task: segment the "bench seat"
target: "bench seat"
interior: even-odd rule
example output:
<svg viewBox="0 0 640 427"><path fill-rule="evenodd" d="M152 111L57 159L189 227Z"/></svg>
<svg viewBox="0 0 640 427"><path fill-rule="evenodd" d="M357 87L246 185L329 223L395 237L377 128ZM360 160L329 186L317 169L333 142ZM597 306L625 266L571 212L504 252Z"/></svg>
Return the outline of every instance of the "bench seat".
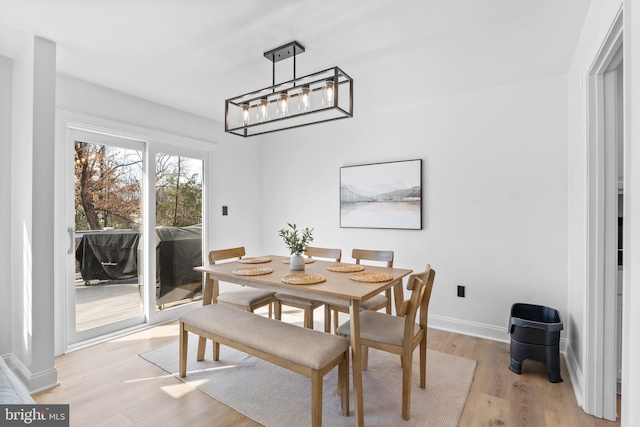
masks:
<svg viewBox="0 0 640 427"><path fill-rule="evenodd" d="M343 415L349 415L349 351L350 341L346 338L300 327L219 304L209 304L193 310L180 316L180 377L186 376L186 367L188 332L194 333L205 339L211 339L214 343L214 361L219 359L219 344L223 344L311 378L312 416L312 426L320 426L322 414L322 377L338 365L339 391L341 398ZM198 360L202 360L203 355L198 354Z"/></svg>

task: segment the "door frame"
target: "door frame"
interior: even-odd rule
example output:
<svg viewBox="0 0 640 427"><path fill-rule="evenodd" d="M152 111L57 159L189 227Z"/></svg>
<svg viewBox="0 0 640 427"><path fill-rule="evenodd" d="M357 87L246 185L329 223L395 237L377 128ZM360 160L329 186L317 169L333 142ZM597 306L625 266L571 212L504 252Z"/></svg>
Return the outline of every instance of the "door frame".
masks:
<svg viewBox="0 0 640 427"><path fill-rule="evenodd" d="M68 285L70 278L75 276L75 271L68 261L73 243L69 230L74 222L72 204L67 202L74 197L72 169L64 167L57 167L55 173L54 237L55 241L54 306L55 356L131 333L138 330L177 319L182 314L191 309L196 302L180 305L156 312L155 307L155 278L151 286L145 282L143 322L123 323L123 328L113 332L105 327L102 335L89 338L70 344L69 323L69 310L75 310L71 303L74 299L70 294ZM210 193L213 186L209 179L212 175L213 154L216 144L117 122L73 112L57 109L56 114L55 165L73 165L74 157L73 146L71 142L71 131L82 131L117 138L143 142L145 146L144 154L147 166L153 163L157 151L203 160L203 191L202 233L203 255L207 237L210 235L211 213L206 207L208 201L212 198ZM155 192L143 190L144 235L155 235L155 212L152 208L155 204ZM145 239L143 266L155 266L155 239ZM149 174L143 172L143 186L150 189ZM145 271L144 279L147 283L151 275Z"/></svg>
<svg viewBox="0 0 640 427"><path fill-rule="evenodd" d="M586 330L583 350L585 356L584 373L584 400L583 409L589 414L610 420L616 420L617 363L616 333L604 333L616 330L617 268L617 212L618 180L615 161L616 139L615 124L616 114L624 114L624 110L612 115L607 113L615 102L617 79L611 71L622 65L623 15L621 9L587 73L587 183L588 187L587 218L587 288L584 315ZM612 197L616 201L610 204Z"/></svg>

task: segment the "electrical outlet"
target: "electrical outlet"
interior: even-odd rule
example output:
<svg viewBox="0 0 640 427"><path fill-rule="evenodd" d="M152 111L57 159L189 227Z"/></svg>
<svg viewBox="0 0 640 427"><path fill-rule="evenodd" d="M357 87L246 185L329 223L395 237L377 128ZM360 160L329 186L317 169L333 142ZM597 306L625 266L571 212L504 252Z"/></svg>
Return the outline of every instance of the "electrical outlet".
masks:
<svg viewBox="0 0 640 427"><path fill-rule="evenodd" d="M458 285L457 288L457 296L463 298L465 297L465 286L461 285Z"/></svg>

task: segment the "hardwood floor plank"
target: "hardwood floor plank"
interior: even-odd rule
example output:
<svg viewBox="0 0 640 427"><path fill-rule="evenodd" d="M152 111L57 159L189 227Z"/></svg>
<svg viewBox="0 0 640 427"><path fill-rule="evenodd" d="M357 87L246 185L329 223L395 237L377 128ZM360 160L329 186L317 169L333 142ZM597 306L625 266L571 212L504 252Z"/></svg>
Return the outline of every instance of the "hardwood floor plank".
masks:
<svg viewBox="0 0 640 427"><path fill-rule="evenodd" d="M483 427L507 426L509 418L509 401L483 393L476 393L468 399L467 404L473 410L464 411L458 425L465 425Z"/></svg>
<svg viewBox="0 0 640 427"><path fill-rule="evenodd" d="M133 426L136 425L130 421L127 417L120 413L115 413L113 416L100 420L95 421L92 425L94 427L114 427L112 426L125 427Z"/></svg>
<svg viewBox="0 0 640 427"><path fill-rule="evenodd" d="M509 409L509 425L521 427L545 427L544 413L545 409L541 404L539 393L534 381L530 381L522 379L514 382L510 392Z"/></svg>
<svg viewBox="0 0 640 427"><path fill-rule="evenodd" d="M490 395L500 398L506 399L509 394L509 384L513 378L513 373L507 369L490 369L489 378L487 378L485 390ZM510 363L510 354L508 346L492 345L487 355L488 359L486 360L492 360L496 367L508 367Z"/></svg>

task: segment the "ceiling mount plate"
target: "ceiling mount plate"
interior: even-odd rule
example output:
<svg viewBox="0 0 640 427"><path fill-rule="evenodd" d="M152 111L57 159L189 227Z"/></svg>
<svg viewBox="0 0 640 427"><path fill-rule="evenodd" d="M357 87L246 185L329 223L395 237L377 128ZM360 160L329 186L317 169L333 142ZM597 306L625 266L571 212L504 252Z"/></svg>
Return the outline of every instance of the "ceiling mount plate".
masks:
<svg viewBox="0 0 640 427"><path fill-rule="evenodd" d="M284 45L263 53L265 57L274 63L291 57L299 54L305 52L305 48L301 44L296 41L294 41Z"/></svg>

